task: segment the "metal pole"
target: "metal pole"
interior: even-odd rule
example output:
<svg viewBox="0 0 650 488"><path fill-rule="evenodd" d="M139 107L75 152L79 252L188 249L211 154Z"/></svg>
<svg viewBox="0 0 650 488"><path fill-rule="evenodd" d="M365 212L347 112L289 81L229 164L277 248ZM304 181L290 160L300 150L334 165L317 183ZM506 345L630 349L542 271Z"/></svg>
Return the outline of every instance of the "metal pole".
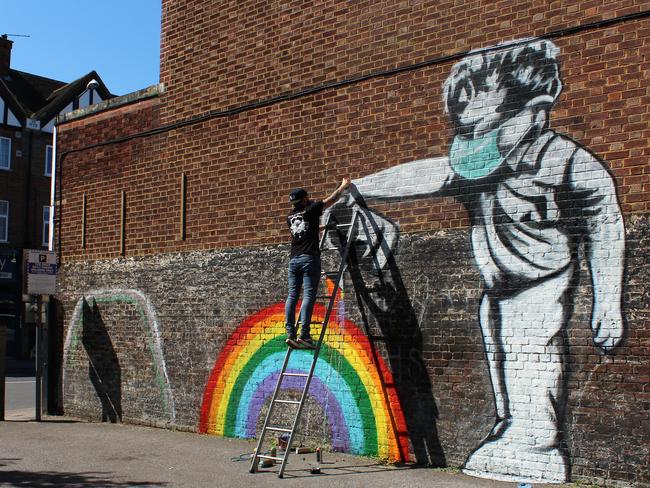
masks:
<svg viewBox="0 0 650 488"><path fill-rule="evenodd" d="M35 361L36 365L35 386L35 419L37 422L41 422L42 406L42 368L41 361L42 363L41 350L40 352L42 339L41 335L42 331L41 317L42 300L39 294L37 298L36 334Z"/></svg>
<svg viewBox="0 0 650 488"><path fill-rule="evenodd" d="M6 351L5 341L6 337L6 326L4 322L0 321L0 421L5 421L5 373Z"/></svg>
<svg viewBox="0 0 650 488"><path fill-rule="evenodd" d="M57 169L56 165L57 159L57 127L55 124L53 129L52 144L53 147L52 154L51 182L50 197L49 234L48 239L48 250L53 251L54 249L54 216L55 208L56 186L56 175Z"/></svg>
<svg viewBox="0 0 650 488"><path fill-rule="evenodd" d="M42 376L44 379L42 382L41 394L42 398L42 410L47 416L49 409L50 403L48 399L49 397L49 356L49 346L50 342L49 335L49 322L48 318L49 306L49 295L42 295L42 307L41 311L42 335L41 334L42 342Z"/></svg>

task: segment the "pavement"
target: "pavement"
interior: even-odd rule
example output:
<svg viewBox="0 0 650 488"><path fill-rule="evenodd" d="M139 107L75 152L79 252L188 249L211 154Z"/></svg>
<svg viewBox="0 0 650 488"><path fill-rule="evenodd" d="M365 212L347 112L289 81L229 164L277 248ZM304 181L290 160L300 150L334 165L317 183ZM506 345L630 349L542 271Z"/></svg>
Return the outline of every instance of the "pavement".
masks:
<svg viewBox="0 0 650 488"><path fill-rule="evenodd" d="M395 487L486 488L515 488L518 483L494 481L470 477L452 469L401 467L383 464L374 459L336 453L324 453L321 474L310 474L311 467L317 467L315 453L292 455L282 480L277 477L277 466L251 474L249 460L255 444L251 441L124 424L94 423L72 418L44 416L42 423L8 413L8 421L0 422L0 487L66 487L70 488L93 487L212 487L244 488L259 487L335 487L391 488ZM567 487L576 485L543 485L548 488Z"/></svg>

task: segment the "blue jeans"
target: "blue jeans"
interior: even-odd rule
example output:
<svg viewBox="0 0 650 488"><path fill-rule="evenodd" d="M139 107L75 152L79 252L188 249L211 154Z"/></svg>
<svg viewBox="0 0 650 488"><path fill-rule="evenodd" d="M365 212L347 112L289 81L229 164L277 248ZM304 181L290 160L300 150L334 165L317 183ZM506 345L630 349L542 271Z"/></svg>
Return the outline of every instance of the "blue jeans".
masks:
<svg viewBox="0 0 650 488"><path fill-rule="evenodd" d="M285 323L288 336L293 338L296 334L295 311L300 293L302 287L303 289L303 299L300 311L301 337L307 338L310 333L310 326L313 309L320 280L321 265L320 256L301 254L290 259L288 270L288 296L285 305Z"/></svg>

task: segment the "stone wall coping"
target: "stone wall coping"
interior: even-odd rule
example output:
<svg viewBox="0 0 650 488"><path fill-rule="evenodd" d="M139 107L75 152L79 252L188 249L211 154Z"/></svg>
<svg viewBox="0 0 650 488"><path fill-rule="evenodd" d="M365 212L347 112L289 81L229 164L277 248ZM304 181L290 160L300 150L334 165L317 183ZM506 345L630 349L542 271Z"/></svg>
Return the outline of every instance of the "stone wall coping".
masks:
<svg viewBox="0 0 650 488"><path fill-rule="evenodd" d="M165 91L165 87L162 83L158 83L137 91L132 92L122 96L115 97L87 107L82 109L79 109L57 116L56 123L58 125L62 124L100 113L151 98L157 97Z"/></svg>

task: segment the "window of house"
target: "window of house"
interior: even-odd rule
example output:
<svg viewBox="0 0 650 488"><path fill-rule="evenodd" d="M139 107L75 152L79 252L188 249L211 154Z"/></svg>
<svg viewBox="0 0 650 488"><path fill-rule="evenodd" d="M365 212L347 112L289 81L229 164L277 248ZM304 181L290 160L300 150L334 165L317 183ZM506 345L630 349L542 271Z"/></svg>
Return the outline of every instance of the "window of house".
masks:
<svg viewBox="0 0 650 488"><path fill-rule="evenodd" d="M0 169L11 169L11 139L4 137L0 137Z"/></svg>
<svg viewBox="0 0 650 488"><path fill-rule="evenodd" d="M46 148L45 154L45 158L44 175L47 176L51 176L52 172L53 147L52 145L47 145Z"/></svg>
<svg viewBox="0 0 650 488"><path fill-rule="evenodd" d="M8 235L9 213L9 202L4 200L0 200L0 242L8 242Z"/></svg>
<svg viewBox="0 0 650 488"><path fill-rule="evenodd" d="M43 206L43 211L42 234L42 246L49 246L50 222L50 206Z"/></svg>

